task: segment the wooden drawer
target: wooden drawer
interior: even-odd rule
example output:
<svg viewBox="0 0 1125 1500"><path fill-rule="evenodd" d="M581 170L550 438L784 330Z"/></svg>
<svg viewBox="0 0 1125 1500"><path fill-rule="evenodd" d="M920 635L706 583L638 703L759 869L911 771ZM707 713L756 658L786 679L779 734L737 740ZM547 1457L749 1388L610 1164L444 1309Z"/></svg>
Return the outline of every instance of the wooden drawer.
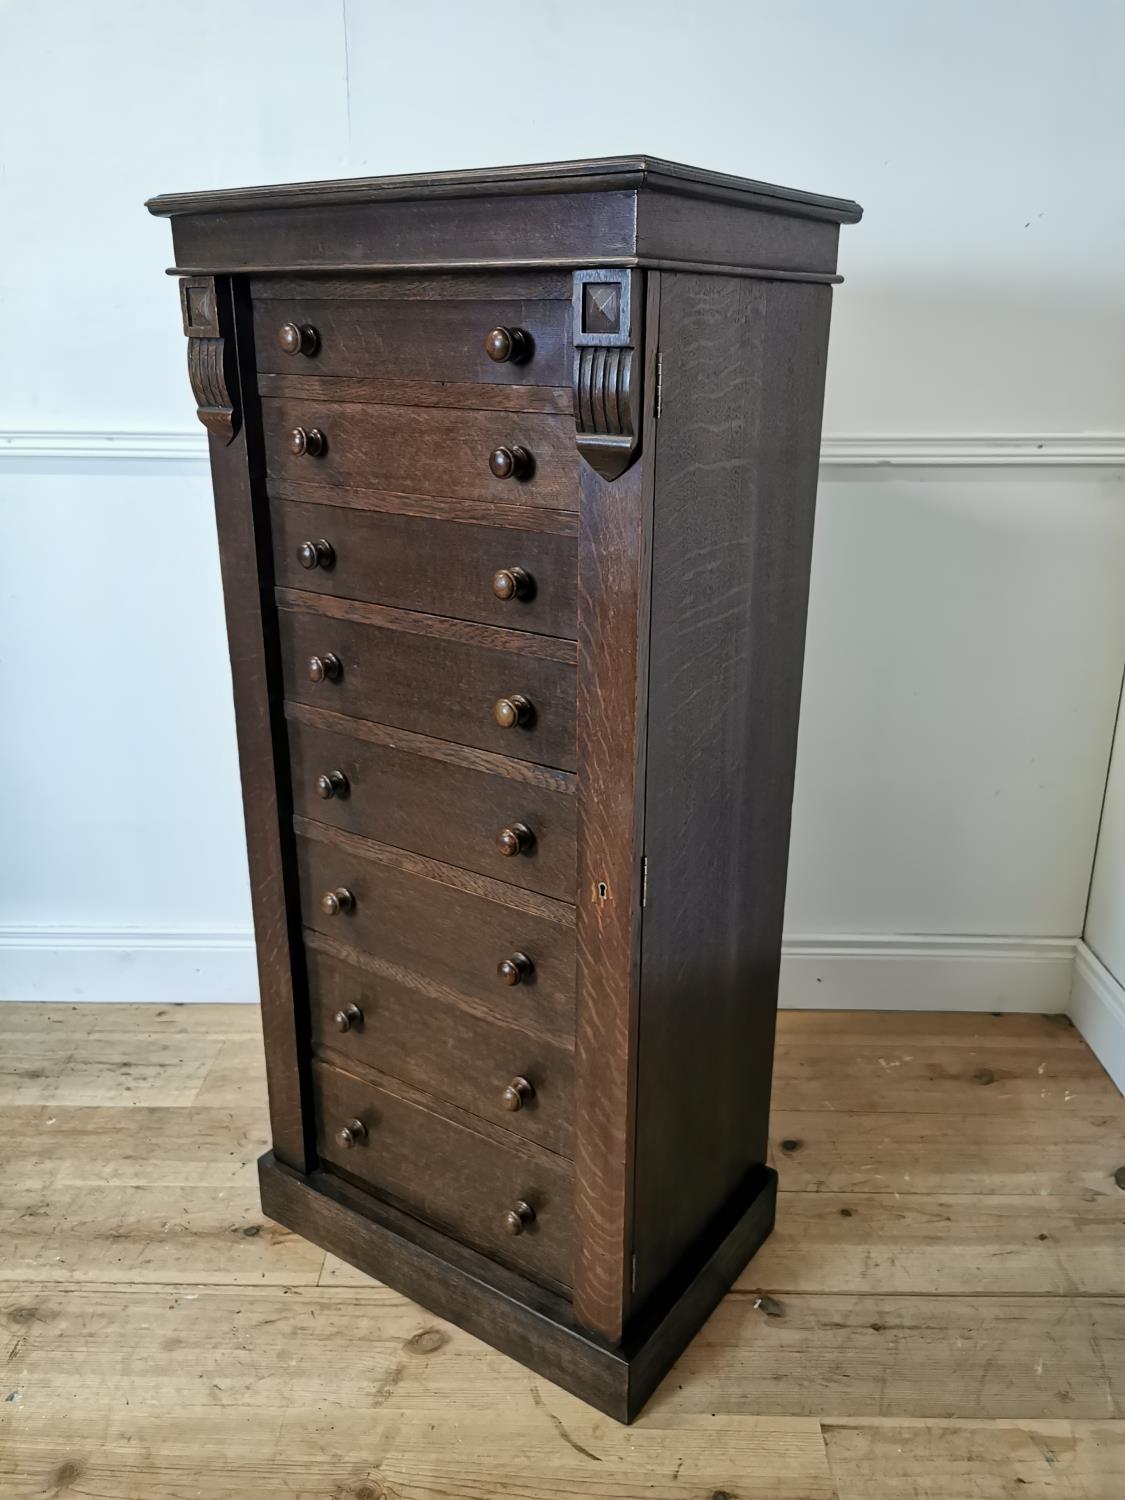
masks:
<svg viewBox="0 0 1125 1500"><path fill-rule="evenodd" d="M400 1080L566 1156L572 1155L573 1053L558 1043L511 1026L449 998L411 986L353 955L344 956L335 945L310 933L306 950L313 1042L318 1051L331 1051L342 1065L356 1061ZM530 1095L517 1084L520 1079L530 1084Z"/></svg>
<svg viewBox="0 0 1125 1500"><path fill-rule="evenodd" d="M578 462L573 418L540 413L460 410L326 401L312 396L306 399L265 399L261 400L268 476L273 478L370 489L386 492L443 496L571 510L578 510ZM497 478L490 470L489 457L497 449L518 447L529 453L533 467L528 477ZM306 435L314 429L324 437L324 452L295 455L290 449L290 433L299 429Z"/></svg>
<svg viewBox="0 0 1125 1500"><path fill-rule="evenodd" d="M573 903L576 889L576 802L574 779L570 775L328 713L290 703L287 714L295 812L323 823ZM504 829L517 832L518 853L503 853L514 841L497 839Z"/></svg>
<svg viewBox="0 0 1125 1500"><path fill-rule="evenodd" d="M569 386L571 379L570 300L401 300L322 297L315 282L305 292L295 287L293 297L255 302L254 315L257 368L263 372L439 381L464 381L506 385ZM530 357L497 363L486 351L486 338L494 328L521 329L530 337ZM284 325L314 328L316 336L314 353L286 353L278 339Z"/></svg>
<svg viewBox="0 0 1125 1500"><path fill-rule="evenodd" d="M298 869L304 926L427 981L478 1001L500 1020L515 1018L520 1027L569 1042L573 1035L575 980L574 909L568 905L296 818ZM521 954L530 964L515 983L506 983L497 966ZM351 896L334 915L325 912L323 898L342 889Z"/></svg>
<svg viewBox="0 0 1125 1500"><path fill-rule="evenodd" d="M576 652L572 643L360 604L301 596L279 589L279 618L285 692L288 699L502 754L568 770L575 770ZM498 701L516 696L530 703L527 722L504 728L497 723L493 710ZM336 679L311 680L309 663L314 656L322 663L330 655L340 664Z"/></svg>
<svg viewBox="0 0 1125 1500"><path fill-rule="evenodd" d="M403 514L276 500L270 504L276 581L297 589L574 639L576 635L577 542L576 537L475 525ZM495 577L512 572L519 589L508 597L499 597L513 585L509 576ZM331 553L315 545L327 541Z"/></svg>
<svg viewBox="0 0 1125 1500"><path fill-rule="evenodd" d="M321 1062L313 1063L318 1152L322 1159L375 1189L379 1195L519 1271L564 1288L571 1284L573 1179L571 1165L561 1157L512 1139L510 1147L385 1089ZM517 1236L506 1228L506 1216L520 1204L528 1204L535 1217ZM359 1121L355 1143L347 1149L338 1142L338 1131Z"/></svg>

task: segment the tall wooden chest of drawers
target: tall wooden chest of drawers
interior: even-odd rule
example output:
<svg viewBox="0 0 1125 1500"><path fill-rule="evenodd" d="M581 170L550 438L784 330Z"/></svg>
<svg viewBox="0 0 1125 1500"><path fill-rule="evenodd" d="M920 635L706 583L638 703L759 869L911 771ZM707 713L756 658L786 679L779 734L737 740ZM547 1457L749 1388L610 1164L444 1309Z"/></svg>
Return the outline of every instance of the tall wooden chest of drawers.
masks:
<svg viewBox="0 0 1125 1500"><path fill-rule="evenodd" d="M264 1211L622 1420L632 1417L772 1227L777 1177L766 1163L771 1064L829 313L840 224L858 220L857 205L641 157L163 197L148 207L171 217L192 388L210 443L232 665L268 1068L273 1150L260 1163Z"/></svg>

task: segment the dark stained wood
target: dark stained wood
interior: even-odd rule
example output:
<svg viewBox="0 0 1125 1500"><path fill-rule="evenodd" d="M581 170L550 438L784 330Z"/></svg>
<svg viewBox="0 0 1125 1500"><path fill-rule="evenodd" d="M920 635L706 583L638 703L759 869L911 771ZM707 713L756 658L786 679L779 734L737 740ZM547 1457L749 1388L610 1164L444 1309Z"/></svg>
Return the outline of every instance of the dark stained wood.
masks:
<svg viewBox="0 0 1125 1500"><path fill-rule="evenodd" d="M386 491L446 495L513 505L576 509L577 464L571 420L541 413L480 411L472 412L323 401L309 397L262 401L267 467L270 477L327 485L359 486ZM497 447L516 444L531 453L535 471L526 479L499 479L490 471L489 457ZM289 434L298 428L322 431L327 443L322 457L296 456L290 451Z"/></svg>
<svg viewBox="0 0 1125 1500"><path fill-rule="evenodd" d="M315 278L293 278L275 274L247 277L253 304L269 300L285 301L305 296L313 289L320 298L372 300L378 298L399 301L463 300L467 299L498 300L571 301L571 275L567 272L513 272L502 270L481 272L429 273L415 277L397 268L391 275L334 275L330 272L317 274Z"/></svg>
<svg viewBox="0 0 1125 1500"><path fill-rule="evenodd" d="M470 1114L569 1157L572 1153L573 1053L548 1038L442 1000L417 988L358 966L311 946L307 953L313 1045L320 1053L343 1068L365 1065L462 1108ZM535 1094L517 1112L506 1109L502 1096L514 1075L528 1079ZM336 1016L344 1015L346 1030L337 1023Z"/></svg>
<svg viewBox="0 0 1125 1500"><path fill-rule="evenodd" d="M302 1170L262 1162L266 1211L628 1421L772 1226L776 1178L763 1166L828 311L840 224L858 219L858 206L639 156L538 167L180 196L151 205L171 217L179 271L191 292L192 378L212 437L239 717L278 1151ZM214 289L244 311L227 326L214 316Z"/></svg>
<svg viewBox="0 0 1125 1500"><path fill-rule="evenodd" d="M766 207L778 212L850 223L859 221L863 210L853 201L810 193L647 155L633 155L441 172L409 174L161 195L145 205L155 214L172 215L196 212L218 212L259 207L314 206L375 201L419 201L447 197L463 200L479 196L552 194L564 185L593 193L656 188L699 199Z"/></svg>
<svg viewBox="0 0 1125 1500"><path fill-rule="evenodd" d="M292 700L568 770L575 769L575 666L516 650L508 632L494 631L495 646L450 635L429 634L286 607L279 611L285 693ZM514 692L523 693L535 707L531 724L502 730L493 717L494 702ZM309 658L328 652L338 657L343 667L337 681L310 681ZM493 627L477 626L471 628L480 638ZM545 638L528 635L524 641L533 644ZM323 600L324 606L348 602Z"/></svg>
<svg viewBox="0 0 1125 1500"><path fill-rule="evenodd" d="M769 1171L742 1214L706 1258L694 1264L662 1318L649 1318L616 1348L576 1323L568 1300L486 1259L472 1249L325 1172L303 1176L286 1168L268 1152L258 1163L264 1213L291 1228L513 1358L621 1422L632 1421L772 1227L776 1205L777 1175Z"/></svg>
<svg viewBox="0 0 1125 1500"><path fill-rule="evenodd" d="M552 413L572 416L573 402L569 387L483 385L462 381L432 381L404 379L370 379L362 377L330 377L307 372L292 374L261 374L258 383L260 395L267 397L327 400L349 403L503 411Z"/></svg>
<svg viewBox="0 0 1125 1500"><path fill-rule="evenodd" d="M294 810L308 818L573 903L575 896L575 836L576 802L572 784L553 782L537 784L484 768L495 758L478 753L478 764L459 764L446 757L418 752L412 737L381 729L382 743L356 735L348 720L323 714L332 726L294 717L299 707L292 704L289 725ZM502 856L497 847L497 834L515 822L531 830L533 841L516 856ZM347 792L324 797L317 778L335 772L343 773Z"/></svg>
<svg viewBox="0 0 1125 1500"><path fill-rule="evenodd" d="M630 1310L632 1270L632 1179L635 1048L641 908L650 534L653 468L642 461L611 485L586 465L583 471L579 566L578 736L584 749L578 827L577 943L579 956L576 1035L575 1313L580 1320L612 1340L621 1338ZM648 359L644 446L652 446L654 369L659 333L661 275L650 273L645 298Z"/></svg>
<svg viewBox="0 0 1125 1500"><path fill-rule="evenodd" d="M323 1161L371 1186L389 1202L456 1236L499 1261L549 1286L561 1289L569 1286L572 1249L572 1167L564 1158L513 1138L506 1147L426 1108L319 1060L313 1064L318 1150ZM520 1201L529 1204L535 1217L522 1234L512 1237L505 1225L506 1214ZM365 1133L348 1148L339 1143L338 1132L355 1119L362 1123Z"/></svg>
<svg viewBox="0 0 1125 1500"><path fill-rule="evenodd" d="M324 504L351 509L380 511L384 513L432 517L472 525L492 525L505 530L528 530L563 536L578 536L577 489L574 510L547 509L443 497L387 493L355 487L325 486L292 480L273 479L267 486L272 499L288 499L309 504Z"/></svg>
<svg viewBox="0 0 1125 1500"><path fill-rule="evenodd" d="M422 861L410 870L386 848L302 820L298 848L304 919L309 928L468 995L485 997L497 1012L523 1019L524 1025L558 1029L573 1025L575 954L573 908L454 869L438 870ZM534 971L517 986L507 986L498 974L499 963L516 951L529 955ZM353 896L354 908L330 917L322 908L321 895L343 887Z"/></svg>
<svg viewBox="0 0 1125 1500"><path fill-rule="evenodd" d="M464 526L457 522L296 502L274 501L271 511L275 576L281 584L297 589L561 637L576 637L576 543L573 538L481 526ZM496 598L492 580L498 569L523 568L532 582L529 590L507 600ZM329 566L302 567L299 551L303 543L323 539L329 542L334 558Z"/></svg>
<svg viewBox="0 0 1125 1500"><path fill-rule="evenodd" d="M217 308L227 370L232 372L240 405L238 429L232 439L211 429L209 444L230 656L267 1072L272 1139L277 1160L297 1170L309 1171L315 1166L307 1055L303 1041L307 1025L293 835L289 823L291 804L288 760L282 712L280 648L272 593L273 585L268 505L262 480L261 431L258 409L249 394L254 388L253 356L249 307L242 289L219 283Z"/></svg>
<svg viewBox="0 0 1125 1500"><path fill-rule="evenodd" d="M662 409L657 435L649 686L649 737L645 839L647 874L640 1005L635 1232L638 1302L652 1295L766 1155L770 1082L830 301L828 288L667 274L661 287ZM706 663L706 691L700 691L700 663Z"/></svg>
<svg viewBox="0 0 1125 1500"><path fill-rule="evenodd" d="M255 306L256 357L259 370L288 376L302 374L430 381L451 381L556 387L565 385L570 377L569 308L565 302L518 300L413 301L325 299L311 283L306 292L287 299L268 299ZM493 361L485 345L492 329L502 323L527 331L531 353L518 363ZM314 354L286 353L278 343L278 329L288 324L311 325L318 335Z"/></svg>

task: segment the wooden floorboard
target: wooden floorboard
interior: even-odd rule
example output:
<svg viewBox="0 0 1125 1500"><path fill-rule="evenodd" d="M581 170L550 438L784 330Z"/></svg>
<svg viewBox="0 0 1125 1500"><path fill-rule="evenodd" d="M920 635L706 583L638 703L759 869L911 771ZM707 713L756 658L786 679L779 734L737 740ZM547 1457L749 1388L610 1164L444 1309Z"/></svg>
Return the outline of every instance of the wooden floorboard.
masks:
<svg viewBox="0 0 1125 1500"><path fill-rule="evenodd" d="M739 1500L1125 1500L1125 1196L1114 1175L1125 1163L1125 1105L1071 1025L1059 1017L795 1012L781 1017L771 1155L782 1177L777 1230L631 1429L625 1429L261 1216L253 1164L268 1138L257 1011L239 1006L0 1006L0 1495L6 1500L235 1500L268 1495L313 1500Z"/></svg>

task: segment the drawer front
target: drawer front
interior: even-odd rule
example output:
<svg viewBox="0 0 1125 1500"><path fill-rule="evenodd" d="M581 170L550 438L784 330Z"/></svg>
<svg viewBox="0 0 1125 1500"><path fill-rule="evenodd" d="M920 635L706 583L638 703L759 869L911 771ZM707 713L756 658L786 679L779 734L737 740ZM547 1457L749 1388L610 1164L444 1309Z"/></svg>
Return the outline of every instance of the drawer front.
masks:
<svg viewBox="0 0 1125 1500"><path fill-rule="evenodd" d="M293 588L573 639L576 635L577 542L575 537L490 527L392 513L274 500L271 509L276 580Z"/></svg>
<svg viewBox="0 0 1125 1500"><path fill-rule="evenodd" d="M578 510L578 481L574 423L571 418L538 413L475 411L325 401L319 398L291 399L266 398L261 401L268 475L273 478L383 491ZM490 469L490 456L503 448L511 455L517 448L529 456L530 472L524 477L499 478ZM303 433L304 453L290 450L292 433ZM313 431L321 435L324 451L313 453L318 444L307 436Z"/></svg>
<svg viewBox="0 0 1125 1500"><path fill-rule="evenodd" d="M394 742L395 731L378 730L383 742L374 742L342 728L323 728L292 716L288 725L295 811L311 819L572 903L576 892L576 797L568 790L554 790L545 772L534 772L540 783L474 768L442 757L443 746L434 745L437 755L402 748ZM464 757L472 753L450 747L446 754Z"/></svg>
<svg viewBox="0 0 1125 1500"><path fill-rule="evenodd" d="M492 889L477 877L464 875L465 884L477 883L484 895L400 868L348 842L347 846L302 834L297 839L301 906L305 927L479 1002L499 1020L515 1018L521 1027L567 1041L573 1037L576 958L573 910L509 888ZM349 897L333 915L325 911L324 896L344 890ZM518 974L513 984L498 971L505 962L512 962ZM528 909L491 898L508 891Z"/></svg>
<svg viewBox="0 0 1125 1500"><path fill-rule="evenodd" d="M322 299L311 285L307 296L255 302L254 315L257 366L260 371L288 375L301 374L562 387L571 384L570 307L569 301L455 300ZM497 361L489 355L485 343L495 329L521 330L522 358ZM314 330L314 339L305 334L294 352L293 328Z"/></svg>
<svg viewBox="0 0 1125 1500"><path fill-rule="evenodd" d="M517 1140L510 1148L321 1061L313 1066L318 1152L323 1159L375 1189L383 1197L507 1265L539 1280L565 1287L571 1286L573 1177L569 1163L551 1153L521 1149ZM533 1215L517 1235L508 1231L507 1218L520 1205L527 1205ZM345 1148L338 1139L340 1130L349 1128L355 1142Z"/></svg>
<svg viewBox="0 0 1125 1500"><path fill-rule="evenodd" d="M449 1002L311 947L307 951L313 1042L318 1051L329 1050L345 1060L365 1064L564 1155L572 1153L573 1056L565 1047Z"/></svg>
<svg viewBox="0 0 1125 1500"><path fill-rule="evenodd" d="M283 607L279 611L285 693L289 700L571 771L575 769L576 668L573 664L454 639ZM495 704L514 695L530 704L525 722L502 728L495 718ZM311 680L309 663L314 657L323 662L328 654L340 663L336 679Z"/></svg>

